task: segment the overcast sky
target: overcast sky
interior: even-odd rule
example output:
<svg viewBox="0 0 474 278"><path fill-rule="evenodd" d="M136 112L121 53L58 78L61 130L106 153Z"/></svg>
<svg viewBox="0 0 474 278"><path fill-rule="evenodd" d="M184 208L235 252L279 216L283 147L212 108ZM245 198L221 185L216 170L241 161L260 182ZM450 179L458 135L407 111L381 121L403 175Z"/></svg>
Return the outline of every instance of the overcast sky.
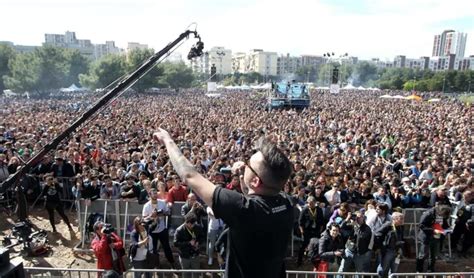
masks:
<svg viewBox="0 0 474 278"><path fill-rule="evenodd" d="M466 55L474 55L474 0L278 0L233 0L19 0L0 0L0 41L9 41L24 45L42 45L45 33L63 34L67 31L75 31L77 39L90 39L95 45L112 39L120 48L126 48L127 42L137 42L148 45L157 51L173 40L193 22L197 22L197 28L207 48L214 46L222 46L236 52L244 52L255 48L293 55L309 54L320 55L329 51L338 54L348 53L361 58L379 57L384 60L402 54L412 58L431 55L433 36L448 28L468 33ZM183 53L187 52L187 47L178 50Z"/></svg>

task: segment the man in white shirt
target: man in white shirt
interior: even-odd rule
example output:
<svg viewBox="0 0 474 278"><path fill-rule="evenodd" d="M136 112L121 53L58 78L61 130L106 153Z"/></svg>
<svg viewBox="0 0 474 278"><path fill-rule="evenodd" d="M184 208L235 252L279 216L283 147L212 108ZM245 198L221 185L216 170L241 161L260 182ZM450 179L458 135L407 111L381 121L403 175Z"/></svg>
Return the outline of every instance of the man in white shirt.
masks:
<svg viewBox="0 0 474 278"><path fill-rule="evenodd" d="M336 183L332 185L332 189L328 191L324 194L324 196L329 203L331 207L336 205L337 204L341 203L340 192L338 189L339 189L339 184Z"/></svg>
<svg viewBox="0 0 474 278"><path fill-rule="evenodd" d="M164 251L166 257L169 262L173 268L176 268L175 261L171 249L169 242L169 235L168 230L166 226L166 216L170 214L166 201L158 199L157 189L152 188L150 191L150 200L143 205L142 215L146 221L150 223L148 226L148 232L151 236L152 240L152 251L154 254L158 254L157 246L158 238Z"/></svg>
<svg viewBox="0 0 474 278"><path fill-rule="evenodd" d="M213 258L215 246L216 241L223 229L224 225L223 221L221 219L215 218L214 214L211 207L207 207L207 212L209 220L208 231L208 265L212 265L213 263Z"/></svg>

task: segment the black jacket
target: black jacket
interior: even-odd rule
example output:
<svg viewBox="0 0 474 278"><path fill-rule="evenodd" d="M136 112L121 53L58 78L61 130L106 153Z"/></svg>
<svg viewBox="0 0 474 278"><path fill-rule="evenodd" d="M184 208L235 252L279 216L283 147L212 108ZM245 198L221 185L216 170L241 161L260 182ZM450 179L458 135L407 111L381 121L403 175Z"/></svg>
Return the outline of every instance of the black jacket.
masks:
<svg viewBox="0 0 474 278"><path fill-rule="evenodd" d="M194 257L199 255L199 250L191 246L190 242L193 238L192 232L194 234L195 240L201 244L205 242L205 236L202 227L196 224L195 224L190 233L187 229L185 223L176 229L174 237L174 245L178 248L180 256L183 258L189 258Z"/></svg>
<svg viewBox="0 0 474 278"><path fill-rule="evenodd" d="M314 236L319 238L322 230L324 227L324 217L322 209L319 207L315 207L316 211L315 216L313 217L308 206L305 206L302 210L300 215L299 218L299 226L303 227L304 232L306 233L311 232Z"/></svg>
<svg viewBox="0 0 474 278"><path fill-rule="evenodd" d="M467 224L472 226L473 225L474 225L473 217L474 209L474 204L468 204L470 205L465 205L458 209L457 214L456 225L465 225Z"/></svg>
<svg viewBox="0 0 474 278"><path fill-rule="evenodd" d="M375 236L381 239L381 246L382 251L387 250L396 250L403 247L403 226L396 226L391 222L385 222L382 226L375 230Z"/></svg>
<svg viewBox="0 0 474 278"><path fill-rule="evenodd" d="M89 183L86 183L85 182L84 187L81 192L81 197L85 199L89 199L93 201L98 199L100 198L101 184L96 185L95 187Z"/></svg>
<svg viewBox="0 0 474 278"><path fill-rule="evenodd" d="M74 169L72 165L68 162L64 161L61 166L61 168L60 169L60 165L55 163L52 164L52 170L54 177L73 177L74 175Z"/></svg>
<svg viewBox="0 0 474 278"><path fill-rule="evenodd" d="M433 226L436 222L436 208L431 208L424 212L421 217L418 235L418 239L424 243L428 243L433 237ZM442 228L446 229L450 227L449 226L448 219L443 219L443 221Z"/></svg>
<svg viewBox="0 0 474 278"><path fill-rule="evenodd" d="M361 255L372 249L373 242L373 238L371 228L365 223L359 226L351 225L352 229L350 233L348 241L346 243L346 248L355 253Z"/></svg>
<svg viewBox="0 0 474 278"><path fill-rule="evenodd" d="M319 241L319 253L321 260L322 260L333 263L337 258L334 253L336 252L334 251L339 251L344 252L344 243L341 236L339 235L334 239L331 237L328 230L325 231Z"/></svg>

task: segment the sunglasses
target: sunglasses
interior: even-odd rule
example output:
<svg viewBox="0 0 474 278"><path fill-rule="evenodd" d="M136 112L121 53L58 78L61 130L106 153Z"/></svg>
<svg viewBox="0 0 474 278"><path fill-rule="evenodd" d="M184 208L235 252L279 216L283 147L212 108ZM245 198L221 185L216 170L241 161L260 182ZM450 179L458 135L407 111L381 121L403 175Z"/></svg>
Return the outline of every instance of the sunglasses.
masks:
<svg viewBox="0 0 474 278"><path fill-rule="evenodd" d="M255 169L251 167L250 163L250 159L247 159L244 163L246 167L248 167L255 175L255 176L259 178L262 182L263 184L263 181L256 171L255 170Z"/></svg>

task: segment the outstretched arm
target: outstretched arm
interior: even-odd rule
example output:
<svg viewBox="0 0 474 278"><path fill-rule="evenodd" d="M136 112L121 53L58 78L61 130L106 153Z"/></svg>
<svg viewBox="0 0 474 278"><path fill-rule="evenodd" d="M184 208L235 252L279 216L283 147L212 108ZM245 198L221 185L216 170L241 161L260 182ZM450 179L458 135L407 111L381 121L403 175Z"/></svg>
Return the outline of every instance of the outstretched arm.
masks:
<svg viewBox="0 0 474 278"><path fill-rule="evenodd" d="M212 200L215 188L215 185L207 179L202 176L193 166L191 162L182 154L178 147L170 136L168 132L160 128L157 132L154 133L154 138L158 140L166 146L170 160L174 168L184 183L190 187L193 191L197 193L202 200L209 206L212 207Z"/></svg>

